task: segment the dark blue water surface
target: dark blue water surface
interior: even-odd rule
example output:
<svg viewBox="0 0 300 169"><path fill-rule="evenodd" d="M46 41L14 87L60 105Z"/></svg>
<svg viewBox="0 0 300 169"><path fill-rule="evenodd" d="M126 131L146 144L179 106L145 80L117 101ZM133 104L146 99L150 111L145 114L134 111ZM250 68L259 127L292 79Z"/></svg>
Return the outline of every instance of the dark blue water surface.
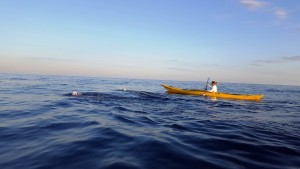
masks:
<svg viewBox="0 0 300 169"><path fill-rule="evenodd" d="M257 102L219 99L215 100L204 97L177 95L168 95L160 85L163 83L182 88L201 88L205 82L186 82L101 78L0 74L0 169L202 169L240 169L244 168L295 169L300 169L300 87L244 84L218 83L219 91L237 93L262 93L266 95L261 102ZM72 91L81 92L82 96L71 96Z"/></svg>

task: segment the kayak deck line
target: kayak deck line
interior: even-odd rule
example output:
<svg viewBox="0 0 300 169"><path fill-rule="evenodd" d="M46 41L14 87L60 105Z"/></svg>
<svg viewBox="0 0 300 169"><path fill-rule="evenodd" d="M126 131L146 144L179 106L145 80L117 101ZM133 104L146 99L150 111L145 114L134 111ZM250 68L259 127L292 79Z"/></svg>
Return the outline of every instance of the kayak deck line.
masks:
<svg viewBox="0 0 300 169"><path fill-rule="evenodd" d="M231 99L248 100L259 100L265 96L262 94L235 94L218 92L214 93L215 92L210 92L206 90L200 90L190 89L192 90L187 89L183 89L170 86L163 84L161 85L166 89L168 93L173 94L193 95L200 96L205 96L219 98Z"/></svg>

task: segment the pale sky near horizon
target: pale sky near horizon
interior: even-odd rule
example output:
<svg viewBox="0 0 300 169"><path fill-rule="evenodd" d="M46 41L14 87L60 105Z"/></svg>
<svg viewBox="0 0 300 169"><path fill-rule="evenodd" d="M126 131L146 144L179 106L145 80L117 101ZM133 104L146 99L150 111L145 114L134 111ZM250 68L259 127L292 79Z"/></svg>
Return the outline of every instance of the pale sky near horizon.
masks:
<svg viewBox="0 0 300 169"><path fill-rule="evenodd" d="M300 0L162 0L21 0L0 0L0 73L18 73L89 76L131 78L146 79L206 81L207 77L223 82L271 84L300 85Z"/></svg>

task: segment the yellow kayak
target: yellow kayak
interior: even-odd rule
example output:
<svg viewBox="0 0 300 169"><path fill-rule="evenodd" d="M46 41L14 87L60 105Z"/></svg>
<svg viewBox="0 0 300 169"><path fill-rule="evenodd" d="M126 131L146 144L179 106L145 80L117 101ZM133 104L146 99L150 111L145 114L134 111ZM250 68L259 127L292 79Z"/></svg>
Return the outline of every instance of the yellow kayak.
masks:
<svg viewBox="0 0 300 169"><path fill-rule="evenodd" d="M210 92L209 92L205 90L192 90L177 88L163 84L161 85L166 89L168 93L173 94L193 95L195 95L206 96L218 98L232 99L249 100L259 100L265 96L262 94L248 95L250 94L235 94L216 92L218 93Z"/></svg>

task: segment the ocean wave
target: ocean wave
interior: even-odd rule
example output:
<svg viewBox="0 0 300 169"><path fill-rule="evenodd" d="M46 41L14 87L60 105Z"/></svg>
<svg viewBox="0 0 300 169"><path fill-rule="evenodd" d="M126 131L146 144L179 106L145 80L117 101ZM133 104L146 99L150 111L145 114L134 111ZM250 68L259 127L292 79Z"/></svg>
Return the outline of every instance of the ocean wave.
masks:
<svg viewBox="0 0 300 169"><path fill-rule="evenodd" d="M207 168L211 169L270 168L274 169L289 168L296 168L300 166L300 144L299 99L295 99L300 95L292 92L294 87L262 86L251 85L253 90L265 89L266 98L259 102L251 102L219 99L215 100L203 97L180 95L169 95L160 87L161 81L132 80L73 77L58 77L54 76L44 77L26 76L25 80L19 77L6 76L4 80L6 85L0 91L2 95L0 102L0 169L9 169L27 168L34 169L48 168L59 169L115 169L123 168L138 169L192 169ZM237 85L234 90L244 90L248 85ZM175 82L184 87L187 82ZM79 94L75 96L71 94L74 90ZM278 96L279 91L285 93Z"/></svg>

